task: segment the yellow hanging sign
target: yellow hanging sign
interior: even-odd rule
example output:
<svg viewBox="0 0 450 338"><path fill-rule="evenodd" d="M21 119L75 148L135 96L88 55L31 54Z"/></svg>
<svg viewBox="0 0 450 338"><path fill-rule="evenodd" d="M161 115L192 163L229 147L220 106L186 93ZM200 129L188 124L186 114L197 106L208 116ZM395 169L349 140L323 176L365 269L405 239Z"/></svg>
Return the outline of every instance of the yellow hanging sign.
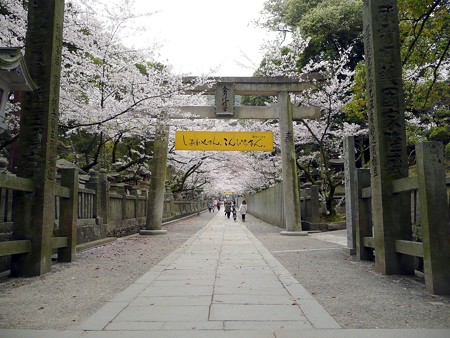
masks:
<svg viewBox="0 0 450 338"><path fill-rule="evenodd" d="M175 150L192 150L215 151L273 151L273 132L220 132L198 131L176 131L175 138Z"/></svg>

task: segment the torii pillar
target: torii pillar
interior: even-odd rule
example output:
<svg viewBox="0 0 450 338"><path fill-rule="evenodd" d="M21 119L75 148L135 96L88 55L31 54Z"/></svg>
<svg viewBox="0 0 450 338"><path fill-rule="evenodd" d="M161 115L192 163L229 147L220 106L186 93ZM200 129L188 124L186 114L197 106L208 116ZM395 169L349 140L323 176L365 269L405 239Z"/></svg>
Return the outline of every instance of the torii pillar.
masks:
<svg viewBox="0 0 450 338"><path fill-rule="evenodd" d="M296 159L293 130L293 106L291 102L289 93L281 91L278 95L278 102L279 116L282 157L283 196L283 204L286 230L281 232L282 235L307 235L307 232L302 231L301 218L301 206L296 163Z"/></svg>
<svg viewBox="0 0 450 338"><path fill-rule="evenodd" d="M148 200L146 222L145 228L139 231L139 235L154 235L167 234L166 230L162 229L162 222L164 210L164 206L165 184L168 150L169 128L164 118L156 127L153 156L151 170L151 177Z"/></svg>

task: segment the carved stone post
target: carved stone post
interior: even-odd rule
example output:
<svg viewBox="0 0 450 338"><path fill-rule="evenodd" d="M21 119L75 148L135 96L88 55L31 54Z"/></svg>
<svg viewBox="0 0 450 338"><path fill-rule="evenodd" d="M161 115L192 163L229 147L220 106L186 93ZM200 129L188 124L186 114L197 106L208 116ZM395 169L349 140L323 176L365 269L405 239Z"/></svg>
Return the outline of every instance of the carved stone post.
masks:
<svg viewBox="0 0 450 338"><path fill-rule="evenodd" d="M99 217L100 205L100 199L101 195L100 188L100 184L99 179L98 172L92 169L90 170L89 171L89 180L86 184L87 188L95 191L95 194L93 202L93 215L96 220L97 225L101 225L101 217Z"/></svg>
<svg viewBox="0 0 450 338"><path fill-rule="evenodd" d="M371 261L374 257L373 253L373 249L364 246L364 237L373 237L371 213L370 200L362 197L362 189L370 187L370 173L369 169L356 169L356 185L357 197L354 202L355 216L354 220L355 222L355 226L356 254L358 259Z"/></svg>
<svg viewBox="0 0 450 338"><path fill-rule="evenodd" d="M320 222L320 210L319 191L318 186L314 185L312 185L310 189L311 190L310 195L311 213L312 211L311 218L311 223L315 224Z"/></svg>
<svg viewBox="0 0 450 338"><path fill-rule="evenodd" d="M14 214L15 220L13 239L31 239L31 252L26 254L14 255L12 259L11 275L33 276L42 274L50 271L52 249L51 240L55 218L55 199L54 188L56 172L56 162L58 131L59 97L64 9L64 0L37 0L29 3L28 10L28 28L26 38L26 49L25 58L29 73L38 86L37 91L25 93L21 111L19 145L18 176L33 179L35 186L35 194L25 193L17 193L15 197Z"/></svg>
<svg viewBox="0 0 450 338"><path fill-rule="evenodd" d="M450 249L449 238L450 240L448 205L448 198L446 186L445 165L444 153L442 143L438 142L426 142L420 143L416 146L417 156L417 167L420 202L420 208L423 248L423 253L425 280L425 284L428 291L435 294L450 295Z"/></svg>
<svg viewBox="0 0 450 338"><path fill-rule="evenodd" d="M99 224L108 224L109 220L109 185L107 177L107 170L103 168L99 170L99 177L98 175L99 183L99 196L96 197L99 201L99 207L97 217L99 220Z"/></svg>
<svg viewBox="0 0 450 338"><path fill-rule="evenodd" d="M345 182L345 196L346 218L347 242L347 248L344 250L351 255L356 255L356 223L355 219L356 215L355 202L358 197L356 186L356 176L355 153L355 141L354 136L349 136L344 139L344 160Z"/></svg>
<svg viewBox="0 0 450 338"><path fill-rule="evenodd" d="M283 194L283 206L284 210L286 231L280 233L284 235L307 235L307 232L302 232L301 219L300 192L299 194L297 171L296 164L296 157L294 144L292 119L293 109L288 92L280 92L278 95L278 103L281 138L282 160Z"/></svg>
<svg viewBox="0 0 450 338"><path fill-rule="evenodd" d="M397 0L365 0L363 8L363 20L368 99L368 111L371 165L372 206L373 214L375 250L376 254L375 270L385 274L408 274L413 273L413 257L395 253L395 240L411 240L412 236L410 216L410 192L396 194L392 194L392 180L408 177L408 168L406 146L406 137L404 111L404 100L402 86L402 72L400 58L400 48L397 4Z"/></svg>
<svg viewBox="0 0 450 338"><path fill-rule="evenodd" d="M60 219L59 228L60 236L68 238L68 247L58 249L58 261L63 262L70 262L75 260L77 238L76 237L77 231L78 209L78 168L70 168L68 169L63 169L61 177L61 185L70 189L70 198L60 198Z"/></svg>

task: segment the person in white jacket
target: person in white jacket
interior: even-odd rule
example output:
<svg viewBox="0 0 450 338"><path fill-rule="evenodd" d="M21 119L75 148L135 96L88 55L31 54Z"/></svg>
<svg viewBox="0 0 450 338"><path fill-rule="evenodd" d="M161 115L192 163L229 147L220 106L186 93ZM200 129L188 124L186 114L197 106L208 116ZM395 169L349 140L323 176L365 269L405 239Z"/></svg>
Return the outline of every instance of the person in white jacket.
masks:
<svg viewBox="0 0 450 338"><path fill-rule="evenodd" d="M239 211L241 215L243 223L244 221L245 223L245 217L247 210L247 204L245 200L243 200L239 208Z"/></svg>

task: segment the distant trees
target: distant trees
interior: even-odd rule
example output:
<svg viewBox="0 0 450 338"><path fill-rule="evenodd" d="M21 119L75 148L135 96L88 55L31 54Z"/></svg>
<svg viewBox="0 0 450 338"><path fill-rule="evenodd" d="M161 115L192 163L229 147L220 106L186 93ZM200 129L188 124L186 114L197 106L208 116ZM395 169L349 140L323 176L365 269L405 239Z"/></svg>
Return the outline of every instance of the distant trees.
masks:
<svg viewBox="0 0 450 338"><path fill-rule="evenodd" d="M331 0L267 0L259 24L273 31L281 32L283 37L298 31L304 39L310 39L309 43L298 60L298 66L303 68L310 60L319 61L325 59L337 59L343 51L352 46L354 51L351 57L353 64L362 59L363 49L362 38L362 6L363 0L343 0L339 1Z"/></svg>
<svg viewBox="0 0 450 338"><path fill-rule="evenodd" d="M132 6L132 2L117 3L102 7L102 3L80 0L66 1L65 12L60 103L60 150L59 155L73 162L85 170L102 167L119 172L123 179L132 178L141 170L147 167L152 155L152 143L155 125L162 113L171 107L174 101L189 100L189 98L177 98L184 88L179 77L171 73L169 68L154 59L155 47L153 46L147 50L135 50L125 46L121 32L123 28L130 29L128 25L137 15ZM13 0L4 0L0 6L0 19L2 23L2 29L0 33L0 45L24 47L27 18L26 3ZM14 137L15 130L11 127L11 132L3 137ZM13 123L14 114L10 114L10 122Z"/></svg>
<svg viewBox="0 0 450 338"><path fill-rule="evenodd" d="M367 127L367 109L365 91L365 68L363 58L362 29L362 0L346 0L342 1L322 0L267 0L260 21L260 25L280 33L278 39L268 46L266 54L256 74L298 77L314 71L324 73L326 81L317 82L315 91L307 91L296 98L299 104L313 104L322 107L323 115L320 121L302 120L296 127L297 162L300 173L313 184L319 184L329 212L334 213L330 200L334 193L333 173L328 160L342 153L342 136L350 134L364 134ZM442 140L446 146L446 154L450 157L449 134L449 83L450 73L449 68L450 14L448 1L440 0L417 1L413 0L399 0L401 47L406 104L407 128L411 146L416 140L429 139Z"/></svg>
<svg viewBox="0 0 450 338"><path fill-rule="evenodd" d="M112 3L98 9L103 3L84 0L66 0L66 9L60 106L60 138L59 155L75 163L85 170L102 167L119 172L124 180L148 170L152 155L156 123L170 123L172 133L176 129L207 130L272 130L275 134L275 150L271 153L187 153L170 149L169 158L171 189L182 192L200 187L214 191L257 191L281 180L279 137L277 121L233 121L165 120L164 114L173 112L176 106L189 105L199 98L182 95L185 86L169 67L156 59L157 47L151 46L145 50L136 50L124 45L135 18L148 14L135 12L132 1ZM298 162L298 169L311 183L319 185L330 213L334 212L331 202L336 182L328 160L341 154L341 136L353 133L364 133L367 126L361 14L362 0L267 0L259 23L272 30L280 32L279 38L266 46L266 54L256 75L280 75L298 78L311 72L326 73L326 80L315 83L316 89L294 98L296 104L322 106L323 116L320 121L303 120L295 125ZM450 157L449 62L449 6L446 0L399 0L401 45L410 144L422 139L442 140L447 146L446 151ZM0 4L0 46L24 47L28 2L4 0ZM10 105L9 110L10 131L0 136L5 148L16 135L17 120L12 113L16 107ZM273 97L243 99L250 104L263 104L274 101Z"/></svg>
<svg viewBox="0 0 450 338"><path fill-rule="evenodd" d="M259 71L267 76L278 76L282 75L304 79L309 75L315 74L317 79L310 80L314 89L306 90L291 98L295 104L305 106L317 106L321 108L322 117L318 120L303 119L294 124L294 140L296 148L297 162L297 168L306 181L318 186L326 206L328 215L335 216L335 208L333 203L336 187L342 183L335 170L330 164L331 160L342 156L342 140L345 135L366 134L366 128L347 120L341 108L351 99L349 92L352 82L353 72L350 67L351 49L342 52L338 59L325 59L319 62L311 61L299 70L298 61L308 47L310 39L304 40L298 30L292 36L292 41L281 48L276 46L269 49L263 64Z"/></svg>

